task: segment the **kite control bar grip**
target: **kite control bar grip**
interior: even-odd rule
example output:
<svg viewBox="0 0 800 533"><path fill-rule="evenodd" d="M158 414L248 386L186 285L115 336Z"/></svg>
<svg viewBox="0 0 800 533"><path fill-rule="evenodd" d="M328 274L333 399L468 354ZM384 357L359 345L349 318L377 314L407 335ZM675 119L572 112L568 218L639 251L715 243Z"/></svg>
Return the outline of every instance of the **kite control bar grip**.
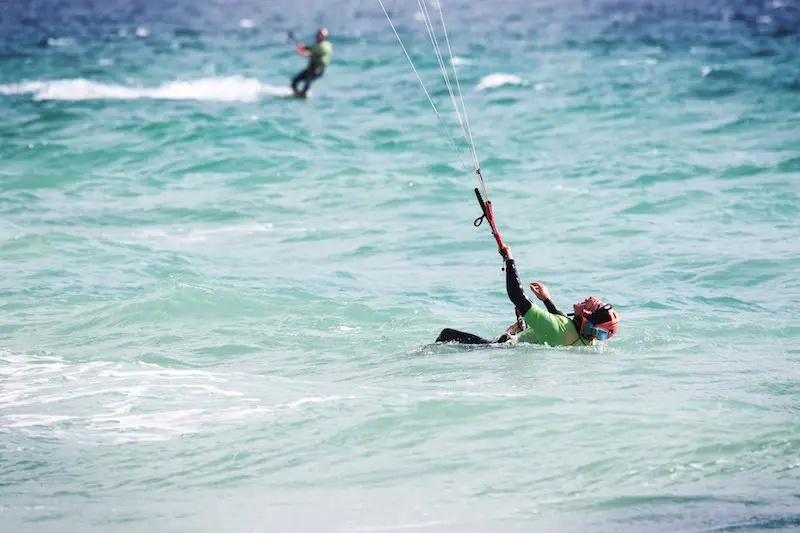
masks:
<svg viewBox="0 0 800 533"><path fill-rule="evenodd" d="M473 222L474 227L479 227L482 223L484 219L488 220L492 234L495 239L500 250L504 250L504 245L495 223L491 207L491 202L485 202L480 193L479 189L475 187L474 191L482 211L482 215Z"/></svg>
<svg viewBox="0 0 800 533"><path fill-rule="evenodd" d="M480 193L479 189L475 187L474 191L481 208L483 214L473 222L474 227L479 227L485 218L489 223L491 232L499 247L503 246L502 240L496 226L493 215L491 206L491 202L485 202Z"/></svg>
<svg viewBox="0 0 800 533"><path fill-rule="evenodd" d="M473 223L474 227L478 227L482 224L483 220L487 218L487 212L486 205L482 197L478 188L475 188L474 191L477 199L480 205L482 211L482 215L476 219Z"/></svg>

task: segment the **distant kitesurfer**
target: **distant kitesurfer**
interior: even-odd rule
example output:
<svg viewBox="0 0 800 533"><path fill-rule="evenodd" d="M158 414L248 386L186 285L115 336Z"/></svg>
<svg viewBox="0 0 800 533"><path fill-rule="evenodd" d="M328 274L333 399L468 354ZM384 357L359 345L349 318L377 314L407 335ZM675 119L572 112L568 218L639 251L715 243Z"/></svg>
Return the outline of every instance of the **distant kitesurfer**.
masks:
<svg viewBox="0 0 800 533"><path fill-rule="evenodd" d="M485 339L476 335L446 328L440 334L436 342L452 342L462 344L503 344L515 336L519 342L542 344L553 346L585 346L594 344L595 340L604 340L610 338L618 331L619 319L617 312L609 305L592 296L573 305L574 313L570 318L559 311L551 300L547 288L540 283L532 283L530 287L535 296L546 306L546 311L533 304L525 294L520 282L510 248L504 245L498 250L505 261L507 294L518 311L520 319L495 340Z"/></svg>
<svg viewBox="0 0 800 533"><path fill-rule="evenodd" d="M313 46L309 47L302 43L297 43L297 52L302 56L309 57L309 62L307 67L293 78L291 85L295 96L306 97L311 83L322 76L332 57L333 49L331 44L327 39L329 31L325 28L321 28L317 31L316 38L316 42ZM304 87L300 91L297 86L304 81Z"/></svg>

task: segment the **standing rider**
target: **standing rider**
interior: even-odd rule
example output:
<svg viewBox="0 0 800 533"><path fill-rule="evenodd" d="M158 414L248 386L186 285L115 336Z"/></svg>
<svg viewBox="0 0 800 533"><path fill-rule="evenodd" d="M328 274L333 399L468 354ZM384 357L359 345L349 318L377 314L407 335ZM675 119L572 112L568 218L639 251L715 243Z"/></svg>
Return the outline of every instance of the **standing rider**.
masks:
<svg viewBox="0 0 800 533"><path fill-rule="evenodd" d="M325 28L320 28L316 35L316 42L313 46L309 47L302 43L298 43L297 48L298 54L305 57L309 57L309 62L307 67L293 78L291 85L295 96L306 97L311 83L322 76L332 57L333 49L331 44L327 39L329 31ZM304 82L304 86L302 90L297 89L300 82Z"/></svg>

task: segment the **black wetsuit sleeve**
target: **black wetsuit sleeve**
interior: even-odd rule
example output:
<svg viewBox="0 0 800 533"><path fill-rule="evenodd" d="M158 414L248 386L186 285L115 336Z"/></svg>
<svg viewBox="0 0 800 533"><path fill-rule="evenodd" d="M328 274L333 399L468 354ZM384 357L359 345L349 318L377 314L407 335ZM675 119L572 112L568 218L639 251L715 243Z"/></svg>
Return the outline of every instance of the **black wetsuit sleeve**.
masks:
<svg viewBox="0 0 800 533"><path fill-rule="evenodd" d="M508 295L511 301L523 316L531 309L532 303L525 294L517 273L514 260L506 260L506 282Z"/></svg>
<svg viewBox="0 0 800 533"><path fill-rule="evenodd" d="M543 302L548 311L552 314L558 314L556 315L567 316L559 310L557 308L550 298L548 298Z"/></svg>

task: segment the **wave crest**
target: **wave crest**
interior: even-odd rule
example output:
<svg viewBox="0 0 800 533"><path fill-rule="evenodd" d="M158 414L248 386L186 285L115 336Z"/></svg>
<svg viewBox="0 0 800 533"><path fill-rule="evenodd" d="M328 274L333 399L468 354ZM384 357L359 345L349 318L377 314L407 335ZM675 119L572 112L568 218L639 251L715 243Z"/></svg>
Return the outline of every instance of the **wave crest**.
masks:
<svg viewBox="0 0 800 533"><path fill-rule="evenodd" d="M481 91L489 89L495 89L503 86L510 85L520 86L527 85L527 82L520 77L516 75L497 73L484 76L479 82L476 90Z"/></svg>

